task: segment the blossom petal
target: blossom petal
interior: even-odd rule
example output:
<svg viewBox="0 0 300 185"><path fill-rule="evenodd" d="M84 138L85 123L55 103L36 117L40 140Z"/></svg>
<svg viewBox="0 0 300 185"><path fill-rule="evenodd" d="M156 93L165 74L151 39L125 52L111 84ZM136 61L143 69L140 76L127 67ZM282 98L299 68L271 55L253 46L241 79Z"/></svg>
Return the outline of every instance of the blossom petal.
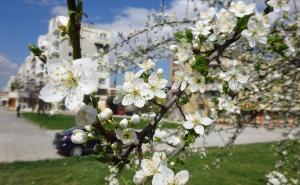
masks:
<svg viewBox="0 0 300 185"><path fill-rule="evenodd" d="M183 127L187 129L192 129L194 126L192 122L193 121L187 120L189 121L185 121L183 124Z"/></svg>
<svg viewBox="0 0 300 185"><path fill-rule="evenodd" d="M239 84L237 80L230 80L228 83L228 84L230 88L230 89L234 91L239 89Z"/></svg>
<svg viewBox="0 0 300 185"><path fill-rule="evenodd" d="M201 125L196 125L194 128L195 132L200 135L204 135L204 127Z"/></svg>
<svg viewBox="0 0 300 185"><path fill-rule="evenodd" d="M201 120L201 124L205 126L206 126L210 125L213 121L213 120L207 117L203 117Z"/></svg>
<svg viewBox="0 0 300 185"><path fill-rule="evenodd" d="M133 82L125 82L123 85L122 90L126 93L131 93L132 92L134 87L132 83Z"/></svg>
<svg viewBox="0 0 300 185"><path fill-rule="evenodd" d="M65 79L67 76L68 71L70 71L70 62L69 62L65 60L61 60L57 59L55 60L48 60L46 64L46 66L47 72L51 80L56 81L58 81L62 79Z"/></svg>
<svg viewBox="0 0 300 185"><path fill-rule="evenodd" d="M81 76L86 74L84 73L89 73L97 71L97 67L98 67L97 63L90 58L81 58L73 61L71 67L72 73L76 76Z"/></svg>
<svg viewBox="0 0 300 185"><path fill-rule="evenodd" d="M145 99L144 98L140 96L136 96L135 98L134 96L134 105L140 108L142 108L145 104Z"/></svg>
<svg viewBox="0 0 300 185"><path fill-rule="evenodd" d="M66 96L68 91L66 87L61 84L56 84L52 82L49 82L41 89L39 97L40 98L46 102L57 102L62 101L65 96Z"/></svg>
<svg viewBox="0 0 300 185"><path fill-rule="evenodd" d="M174 177L174 172L169 168L165 166L160 166L160 170L159 168L160 173L155 174L152 181L152 185L167 185L171 182Z"/></svg>
<svg viewBox="0 0 300 185"><path fill-rule="evenodd" d="M134 100L134 99L133 95L129 94L127 94L123 97L122 104L123 106L127 106L132 104Z"/></svg>
<svg viewBox="0 0 300 185"><path fill-rule="evenodd" d="M248 79L248 77L244 75L239 75L238 77L238 81L241 83L247 83Z"/></svg>
<svg viewBox="0 0 300 185"><path fill-rule="evenodd" d="M65 105L68 109L73 110L74 110L82 106L83 105L83 101L84 95L82 91L78 88L73 88L71 89L70 89L69 93L66 97L65 101Z"/></svg>
<svg viewBox="0 0 300 185"><path fill-rule="evenodd" d="M80 87L84 94L90 94L98 89L98 79L96 75L96 72L94 77L94 75L90 76L86 76L79 79L78 84L79 88Z"/></svg>
<svg viewBox="0 0 300 185"><path fill-rule="evenodd" d="M176 183L177 181L178 185L183 185L187 183L189 179L189 172L187 170L183 170L181 171L176 174L174 179Z"/></svg>
<svg viewBox="0 0 300 185"><path fill-rule="evenodd" d="M162 90L158 89L155 91L155 95L159 98L166 98L166 93Z"/></svg>

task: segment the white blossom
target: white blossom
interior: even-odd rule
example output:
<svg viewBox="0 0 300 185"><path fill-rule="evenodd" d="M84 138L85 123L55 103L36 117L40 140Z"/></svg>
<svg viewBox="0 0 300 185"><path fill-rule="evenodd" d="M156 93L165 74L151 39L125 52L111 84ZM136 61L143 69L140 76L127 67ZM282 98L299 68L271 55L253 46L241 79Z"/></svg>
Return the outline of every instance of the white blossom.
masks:
<svg viewBox="0 0 300 185"><path fill-rule="evenodd" d="M132 82L133 81L135 77L135 73L130 71L129 72L125 72L124 77L124 82Z"/></svg>
<svg viewBox="0 0 300 185"><path fill-rule="evenodd" d="M235 104L237 104L236 101L232 100L231 97L227 96L222 96L218 98L218 108L219 110L223 110L227 111L231 113L240 113L239 107Z"/></svg>
<svg viewBox="0 0 300 185"><path fill-rule="evenodd" d="M205 78L198 72L194 71L192 75L188 80L188 81L190 85L190 91L193 92L198 92L198 91L202 93L206 92L205 91Z"/></svg>
<svg viewBox="0 0 300 185"><path fill-rule="evenodd" d="M210 24L206 24L206 22L201 20L199 22L198 20L195 24L195 25L196 26L191 28L193 35L199 37L197 36L202 35L206 36L210 34L211 33L210 29L211 31L212 27Z"/></svg>
<svg viewBox="0 0 300 185"><path fill-rule="evenodd" d="M143 97L147 95L147 90L145 82L142 80L144 79L136 78L131 82L125 82L123 85L123 91L125 94L124 98L123 96L122 104L123 106L127 106L133 104L138 107L140 108L144 106L145 104L145 97Z"/></svg>
<svg viewBox="0 0 300 185"><path fill-rule="evenodd" d="M76 118L76 125L78 126L82 126L91 124L95 122L97 117L97 111L93 106L89 105L84 105L86 106L81 107L77 113Z"/></svg>
<svg viewBox="0 0 300 185"><path fill-rule="evenodd" d="M268 178L268 182L267 185L285 185L289 182L288 181L285 176L281 173L277 171L274 171L265 176Z"/></svg>
<svg viewBox="0 0 300 185"><path fill-rule="evenodd" d="M153 72L149 77L148 79L148 83L145 85L147 89L146 90L146 99L149 100L155 98L153 97L162 98L166 98L166 94L163 89L166 87L167 83L168 83L166 79L159 78L157 74L158 73Z"/></svg>
<svg viewBox="0 0 300 185"><path fill-rule="evenodd" d="M137 144L138 141L136 132L132 129L130 128L126 128L122 130L118 129L116 131L116 137L121 140L124 145Z"/></svg>
<svg viewBox="0 0 300 185"><path fill-rule="evenodd" d="M269 29L262 23L264 22L253 20L255 19L250 19L248 23L248 25L247 29L242 31L241 35L247 39L250 47L254 47L256 44L256 42L258 42L262 44L266 44L267 42L267 36L269 32Z"/></svg>
<svg viewBox="0 0 300 185"><path fill-rule="evenodd" d="M184 39L179 39L181 40L177 43L176 48L177 52L176 53L177 59L178 61L173 62L176 64L182 65L186 62L193 58L192 45L189 43Z"/></svg>
<svg viewBox="0 0 300 185"><path fill-rule="evenodd" d="M162 152L155 152L152 157L152 159L143 159L141 163L141 169L142 169L145 176L154 176L158 173L162 171L166 166L167 163L166 158L166 154Z"/></svg>
<svg viewBox="0 0 300 185"><path fill-rule="evenodd" d="M73 132L71 136L71 141L75 144L83 144L87 142L88 138L88 136L86 132L82 130L78 129L74 129L76 130L73 130Z"/></svg>
<svg viewBox="0 0 300 185"><path fill-rule="evenodd" d="M249 15L253 13L255 9L255 5L254 3L248 4L247 4L242 1L237 1L239 2L231 2L229 9L229 11L230 11L237 17L243 17L247 15Z"/></svg>
<svg viewBox="0 0 300 185"><path fill-rule="evenodd" d="M135 77L139 77L145 72L148 70L153 69L155 67L155 63L150 59L147 60L142 63L137 65L142 69L136 73Z"/></svg>
<svg viewBox="0 0 300 185"><path fill-rule="evenodd" d="M212 20L214 17L216 13L215 8L211 7L206 11L201 11L200 14L200 20L201 20L207 24L212 21Z"/></svg>
<svg viewBox="0 0 300 185"><path fill-rule="evenodd" d="M229 88L234 91L240 90L241 89L243 84L247 83L248 79L248 77L242 74L242 72L235 67L230 68L227 72L222 72L221 71L220 76L224 81L228 82Z"/></svg>
<svg viewBox="0 0 300 185"><path fill-rule="evenodd" d="M195 114L187 114L186 117L187 121L184 122L183 125L184 128L190 130L190 129L194 129L195 132L200 135L204 135L205 131L205 126L206 126L210 125L213 121L213 120L207 117L203 116L198 112L195 112Z"/></svg>
<svg viewBox="0 0 300 185"><path fill-rule="evenodd" d="M185 72L181 71L175 71L174 74L174 80L173 84L171 88L173 90L177 90L180 86L180 90L182 91L186 89L185 88L187 87L189 77Z"/></svg>
<svg viewBox="0 0 300 185"><path fill-rule="evenodd" d="M166 169L165 167L165 170L157 175L153 178L152 185L184 185L188 182L189 178L189 173L187 170L183 170L179 172L175 175L173 171L170 169Z"/></svg>
<svg viewBox="0 0 300 185"><path fill-rule="evenodd" d="M288 2L288 0L270 0L266 2L268 3L267 4L272 7L273 7L274 11L274 12L287 11L287 13L290 9Z"/></svg>
<svg viewBox="0 0 300 185"><path fill-rule="evenodd" d="M65 60L51 60L47 61L46 66L49 80L45 87L44 86L40 92L40 98L47 102L61 102L65 97L65 106L69 109L73 110L78 108L83 105L83 98L85 94L89 94L97 90L98 84L98 80L96 71L97 67L97 63L88 58L83 58L72 61L74 62L69 62Z"/></svg>
<svg viewBox="0 0 300 185"><path fill-rule="evenodd" d="M141 185L143 185L147 179L147 176L144 175L143 170L140 170L136 172L133 178L133 180L134 184Z"/></svg>
<svg viewBox="0 0 300 185"><path fill-rule="evenodd" d="M232 13L223 8L217 14L217 19L215 23L214 29L216 33L223 33L228 34L226 33L231 33L236 25L237 19Z"/></svg>

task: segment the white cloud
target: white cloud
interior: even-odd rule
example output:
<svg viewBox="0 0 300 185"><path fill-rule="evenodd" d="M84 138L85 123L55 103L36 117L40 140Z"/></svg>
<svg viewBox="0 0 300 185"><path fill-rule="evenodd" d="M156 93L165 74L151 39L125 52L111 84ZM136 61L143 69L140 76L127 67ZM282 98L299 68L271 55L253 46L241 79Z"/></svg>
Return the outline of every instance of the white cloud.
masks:
<svg viewBox="0 0 300 185"><path fill-rule="evenodd" d="M114 20L110 23L100 24L96 24L100 27L105 28L109 30L112 30L113 38L116 42L117 38L118 32L124 33L125 34L133 31L142 29L145 25L148 19L148 16L154 13L159 13L152 9L140 8L131 7L127 7L114 17ZM169 8L165 10L166 13L171 14L176 14L177 18L181 19L187 16L194 16L194 11L196 6L197 10L202 10L207 7L207 3L203 3L202 1L195 1L188 3L188 1L186 0L173 0ZM167 30L160 30L165 34L166 34Z"/></svg>
<svg viewBox="0 0 300 185"><path fill-rule="evenodd" d="M37 4L42 6L47 5L57 5L61 3L61 0L60 1L58 0L23 0L23 2L31 4Z"/></svg>
<svg viewBox="0 0 300 185"><path fill-rule="evenodd" d="M146 8L141 8L127 7L120 12L120 14L116 15L113 22L104 24L98 24L101 28L105 28L109 30L112 30L113 36L113 37L117 36L117 32L128 33L132 31L135 30L142 28L145 24L147 20L147 16L152 13L154 13L154 10L144 9Z"/></svg>
<svg viewBox="0 0 300 185"><path fill-rule="evenodd" d="M59 15L67 15L67 11L68 11L66 6L60 5L56 5L58 6L54 6L51 10L51 14L54 16Z"/></svg>
<svg viewBox="0 0 300 185"><path fill-rule="evenodd" d="M0 72L0 87L1 87L5 86L7 81L11 75L15 74L17 71L18 65L12 62L4 56L5 55L0 54L0 67L1 65Z"/></svg>

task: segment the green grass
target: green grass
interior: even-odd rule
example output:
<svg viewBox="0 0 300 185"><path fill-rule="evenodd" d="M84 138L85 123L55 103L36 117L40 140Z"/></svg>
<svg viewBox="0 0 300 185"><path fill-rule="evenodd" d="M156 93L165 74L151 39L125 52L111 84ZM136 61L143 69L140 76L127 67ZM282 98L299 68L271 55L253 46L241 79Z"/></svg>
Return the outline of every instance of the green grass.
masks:
<svg viewBox="0 0 300 185"><path fill-rule="evenodd" d="M273 168L276 158L270 149L271 144L253 144L249 145L243 145L237 146L232 150L233 154L224 161L218 169L204 170L204 164L210 164L220 153L220 149L214 148L208 150L208 156L202 159L197 155L192 155L187 158L184 166L179 165L174 167L176 169L187 169L191 172L191 177L188 185L262 185L266 184L265 174L269 173ZM0 185L30 185L34 184L41 185L101 185L105 184L104 179L108 172L104 165L96 161L91 157L86 157L74 158L32 162L18 162L7 164L0 164ZM124 177L131 179L132 177L132 172L124 171Z"/></svg>
<svg viewBox="0 0 300 185"><path fill-rule="evenodd" d="M29 120L34 123L43 128L50 129L67 129L71 127L75 126L75 116L71 115L49 115L33 113L22 113L23 117Z"/></svg>
<svg viewBox="0 0 300 185"><path fill-rule="evenodd" d="M23 117L43 128L50 129L67 129L75 126L75 116L73 115L48 115L33 113L22 113ZM149 122L149 120L143 119L140 123L134 126L134 128L141 129L145 127ZM174 128L178 126L176 124L168 122L163 122L159 125L162 125L163 128ZM117 117L115 117L114 120L119 121L123 118Z"/></svg>

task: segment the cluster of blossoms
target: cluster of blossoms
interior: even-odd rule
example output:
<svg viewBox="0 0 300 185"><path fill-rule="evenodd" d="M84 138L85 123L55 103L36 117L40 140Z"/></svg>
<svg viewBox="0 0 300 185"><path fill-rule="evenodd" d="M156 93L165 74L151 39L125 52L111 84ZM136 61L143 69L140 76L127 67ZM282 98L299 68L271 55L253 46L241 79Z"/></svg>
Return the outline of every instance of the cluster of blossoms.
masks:
<svg viewBox="0 0 300 185"><path fill-rule="evenodd" d="M143 159L141 163L141 168L134 176L133 180L135 184L143 184L146 182L147 178L152 177L152 184L155 185L183 185L187 183L189 179L189 175L188 171L184 170L181 171L175 174L174 173L171 169L167 167L167 158L165 153L161 152L155 152L152 157L151 159Z"/></svg>
<svg viewBox="0 0 300 185"><path fill-rule="evenodd" d="M276 171L274 171L265 176L268 178L268 182L267 185L285 185L289 182L288 181L285 176L281 173Z"/></svg>
<svg viewBox="0 0 300 185"><path fill-rule="evenodd" d="M103 123L108 122L111 124L115 124L116 128L116 137L125 145L129 145L133 143L137 143L138 142L136 132L135 130L131 128L126 128L130 125L128 124L134 125L138 124L140 121L140 116L136 114L131 116L130 122L125 118L120 121L121 122L115 123L113 120L113 116L112 118L113 113L111 109L107 108L106 108L98 114L96 109L94 108L90 105L86 105L81 107L76 116L76 125L80 126L84 126L84 130L80 129L78 129L74 130L72 135L71 138L72 142L76 144L82 144L86 143L89 139L95 139L95 136L93 132L95 129L93 124L95 123L97 118Z"/></svg>
<svg viewBox="0 0 300 185"><path fill-rule="evenodd" d="M216 121L217 117L200 109L195 112L184 113L180 106L186 104L192 96L199 96L204 97L212 92L213 109L240 116L241 111L238 102L244 88L249 84L250 74L239 61L233 60L234 56L224 57L226 47L235 50L234 43L242 38L246 39L250 48L257 47L268 43L268 36L271 32L270 17L255 10L255 4L247 4L242 1L231 2L229 8L209 8L199 14L199 19L191 28L176 34L176 43L169 46L170 50L175 57L174 63L179 68L175 73L169 88L162 69L155 69L155 63L150 58L138 65L141 69L136 72L125 72L124 82L119 89L118 95L113 102L140 111L144 109L155 112L152 119L147 121L147 125L143 130L134 129L135 125L140 123L142 118L137 114L132 115L130 119L124 118L117 122L113 117L113 111L108 108L100 111L95 105L96 100L92 93L97 90L97 73L98 63L89 58L78 59L71 62L58 60L48 60L46 66L50 82L41 90L40 97L47 102L56 102L64 101L67 108L71 110L78 110L76 121L77 125L85 128L74 130L70 140L76 144L84 144L89 140L95 140L100 142L95 148L99 160L116 166L128 164L138 157L141 166L132 179L135 184L144 184L151 181L153 185L185 185L189 179L189 171L183 170L175 174L167 165L168 158L187 147L191 147L197 137L204 137L208 127ZM172 133L158 127L162 118L176 105L184 121L178 125L176 132ZM275 12L288 10L286 0L270 0L266 3L273 8ZM278 173L273 172L268 175L270 185L286 183L284 176ZM111 175L106 179L111 184L119 184L117 177L118 168L111 167ZM173 147L171 149L166 148L162 151L152 146L160 143L165 143ZM69 20L61 20L62 28L67 27ZM151 159L147 158L148 152L154 152ZM87 95L90 101L83 101ZM186 154L182 154L180 158L186 158Z"/></svg>
<svg viewBox="0 0 300 185"><path fill-rule="evenodd" d="M154 73L154 68L155 66L153 61L149 59L139 66L142 69L135 74L132 72L125 72L125 81L120 91L120 95L116 97L114 102L117 103L119 102L117 100L121 101L124 106L134 105L139 108L143 108L146 103L146 101L152 100L154 98L162 98L160 99L166 98L165 88L167 84L167 80L163 78L163 70L158 70ZM147 81L146 81L142 78L147 78Z"/></svg>

